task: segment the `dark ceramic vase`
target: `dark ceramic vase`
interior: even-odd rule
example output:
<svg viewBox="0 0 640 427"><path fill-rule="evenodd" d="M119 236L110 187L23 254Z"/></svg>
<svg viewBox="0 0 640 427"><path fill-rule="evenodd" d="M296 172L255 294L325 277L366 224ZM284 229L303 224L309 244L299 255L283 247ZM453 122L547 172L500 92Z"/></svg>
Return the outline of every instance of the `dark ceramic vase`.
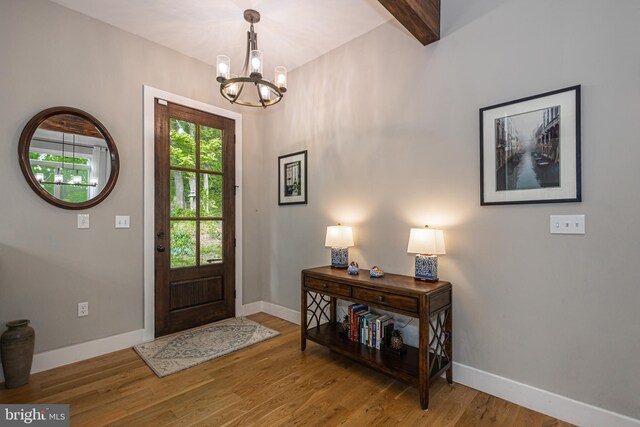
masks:
<svg viewBox="0 0 640 427"><path fill-rule="evenodd" d="M16 388L28 383L31 370L35 340L35 334L34 329L29 326L29 320L15 320L7 323L8 330L3 333L0 338L0 354L5 381L6 388Z"/></svg>

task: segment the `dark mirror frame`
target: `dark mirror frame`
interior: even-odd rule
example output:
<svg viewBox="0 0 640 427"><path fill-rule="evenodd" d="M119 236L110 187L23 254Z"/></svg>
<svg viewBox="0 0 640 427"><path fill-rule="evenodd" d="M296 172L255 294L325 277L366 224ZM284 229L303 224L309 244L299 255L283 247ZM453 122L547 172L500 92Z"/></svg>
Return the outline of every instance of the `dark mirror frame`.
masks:
<svg viewBox="0 0 640 427"><path fill-rule="evenodd" d="M43 199L52 205L66 209L77 210L90 208L102 202L110 193L113 189L117 180L119 172L119 158L116 146L111 136L102 123L91 115L81 110L71 107L58 106L46 109L35 115L27 124L23 130L20 137L18 151L20 165L22 172L31 188ZM29 150L32 138L35 132L44 121L54 116L62 114L68 114L80 117L88 121L93 124L103 137L108 147L111 160L111 168L110 175L102 191L95 197L85 202L77 203L72 203L57 199L48 193L40 184L36 179L32 171L29 156Z"/></svg>

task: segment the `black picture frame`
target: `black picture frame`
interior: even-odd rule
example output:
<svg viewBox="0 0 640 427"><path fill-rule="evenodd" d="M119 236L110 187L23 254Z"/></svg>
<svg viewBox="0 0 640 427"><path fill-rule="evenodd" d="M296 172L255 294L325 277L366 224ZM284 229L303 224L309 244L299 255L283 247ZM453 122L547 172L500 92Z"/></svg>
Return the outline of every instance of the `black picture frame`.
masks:
<svg viewBox="0 0 640 427"><path fill-rule="evenodd" d="M482 206L497 205L582 202L581 173L581 85L568 87L486 107L479 109L480 151L480 202Z"/></svg>
<svg viewBox="0 0 640 427"><path fill-rule="evenodd" d="M308 204L307 165L307 150L297 152L284 155L278 157L278 205L289 205Z"/></svg>

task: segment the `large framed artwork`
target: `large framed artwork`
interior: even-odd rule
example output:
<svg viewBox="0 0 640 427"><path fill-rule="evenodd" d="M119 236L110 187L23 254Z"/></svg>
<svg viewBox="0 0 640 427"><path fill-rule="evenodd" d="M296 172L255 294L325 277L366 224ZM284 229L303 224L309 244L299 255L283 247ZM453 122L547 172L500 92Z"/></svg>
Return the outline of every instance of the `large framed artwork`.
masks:
<svg viewBox="0 0 640 427"><path fill-rule="evenodd" d="M580 105L580 86L578 85L480 109L480 159L481 181L481 205L525 204L540 203L581 202Z"/></svg>
<svg viewBox="0 0 640 427"><path fill-rule="evenodd" d="M278 157L278 205L303 204L307 204L307 150L285 155Z"/></svg>

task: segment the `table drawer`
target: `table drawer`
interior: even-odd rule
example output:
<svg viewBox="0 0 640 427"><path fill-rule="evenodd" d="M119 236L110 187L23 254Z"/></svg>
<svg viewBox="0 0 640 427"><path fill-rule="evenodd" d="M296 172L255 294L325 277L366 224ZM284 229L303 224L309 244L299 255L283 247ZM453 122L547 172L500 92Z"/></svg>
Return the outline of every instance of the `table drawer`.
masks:
<svg viewBox="0 0 640 427"><path fill-rule="evenodd" d="M305 285L306 287L338 295L345 296L351 296L351 288L350 286L332 282L318 279L310 277L305 277Z"/></svg>
<svg viewBox="0 0 640 427"><path fill-rule="evenodd" d="M353 290L353 297L362 300L380 305L384 305L406 311L416 313L418 313L418 299L411 297L398 295L384 292L354 287Z"/></svg>

